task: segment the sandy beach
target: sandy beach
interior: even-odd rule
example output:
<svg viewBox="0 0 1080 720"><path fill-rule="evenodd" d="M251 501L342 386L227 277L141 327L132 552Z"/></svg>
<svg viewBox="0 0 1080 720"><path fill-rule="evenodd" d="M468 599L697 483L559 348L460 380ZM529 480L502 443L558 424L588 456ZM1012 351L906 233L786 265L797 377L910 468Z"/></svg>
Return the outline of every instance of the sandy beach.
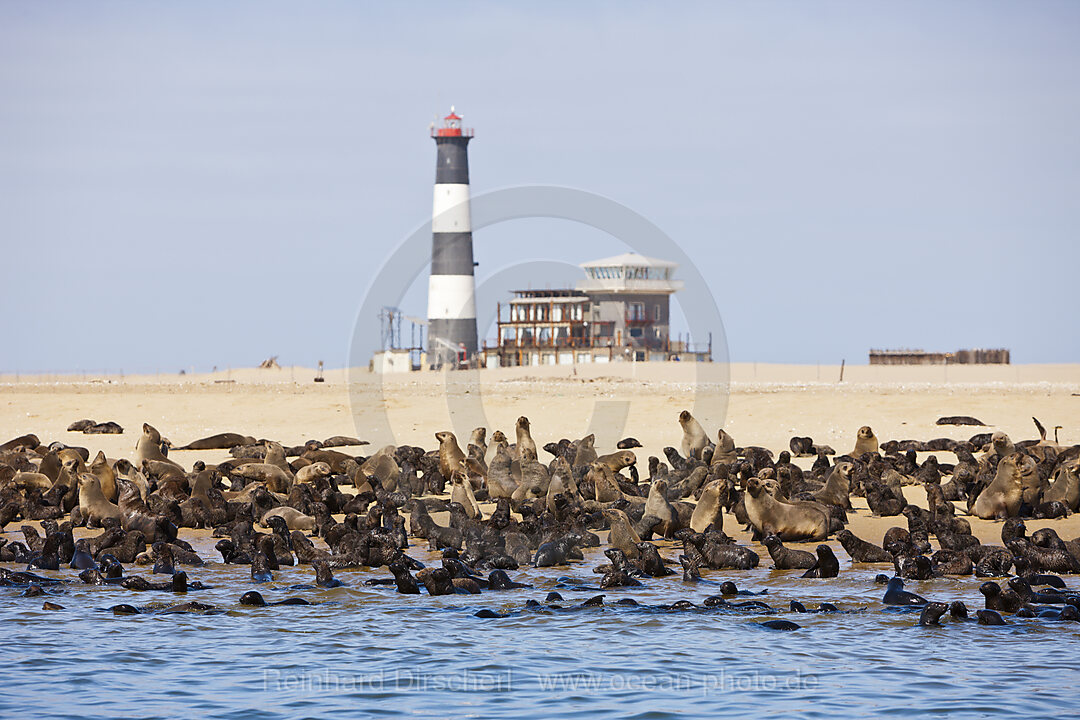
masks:
<svg viewBox="0 0 1080 720"><path fill-rule="evenodd" d="M639 466L644 474L648 457L679 443L678 412L692 407L711 435L722 424L739 444L763 445L776 452L786 449L791 435L808 436L843 453L851 449L857 428L869 423L880 439L967 438L979 431L1005 430L1014 440L1037 438L1033 415L1051 430L1058 425L1061 444L1080 444L1080 365L927 366L923 367L848 366L840 383L838 366L750 365L641 364L519 368L448 374L433 372L380 376L363 369L327 371L324 383L314 383L315 370L304 368L232 370L208 375L102 376L0 376L0 425L6 438L32 432L43 439L104 450L110 458L131 457L142 422L150 422L177 445L217 432L234 431L294 444L335 435L352 435L378 446L390 442L436 448L434 433L452 427L462 439L478 423L512 434L517 416L528 415L538 444L597 432L597 450L606 453L621 436L637 437ZM862 498L855 498L850 530L877 543L886 529L904 519L871 517ZM126 429L123 435L86 435L65 431L70 422L84 418L115 421ZM1029 530L1052 524L1064 538L1080 536L1080 521L1076 515L1064 520L1029 521ZM210 462L226 459L226 451L184 451L172 456L188 468L197 458ZM1000 543L1000 524L972 519L973 533L984 542ZM971 415L988 424L986 428L934 425L943 415ZM914 487L907 490L908 501L925 506L924 492ZM724 530L746 541L729 515ZM371 454L372 448L346 448L357 455ZM944 463L955 458L948 452L936 453Z"/></svg>

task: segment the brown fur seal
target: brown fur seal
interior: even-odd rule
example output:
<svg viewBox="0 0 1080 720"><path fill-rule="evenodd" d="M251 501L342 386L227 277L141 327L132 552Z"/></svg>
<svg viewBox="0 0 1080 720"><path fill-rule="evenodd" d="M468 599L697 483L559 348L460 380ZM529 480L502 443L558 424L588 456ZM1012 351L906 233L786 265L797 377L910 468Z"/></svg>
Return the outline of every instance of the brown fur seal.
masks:
<svg viewBox="0 0 1080 720"><path fill-rule="evenodd" d="M837 506L846 510L851 508L850 498L849 496L851 475L855 466L849 462L839 462L832 468L823 488L814 494L815 500L823 504Z"/></svg>
<svg viewBox="0 0 1080 720"><path fill-rule="evenodd" d="M1015 446L1007 434L1001 431L995 431L991 436L990 447L987 454L995 454L1001 457L1005 457L1015 452Z"/></svg>
<svg viewBox="0 0 1080 720"><path fill-rule="evenodd" d="M806 551L793 549L784 547L780 538L774 534L769 534L763 538L762 543L768 550L773 561L775 569L784 570L801 569L806 570L814 567L818 561L815 554Z"/></svg>
<svg viewBox="0 0 1080 720"><path fill-rule="evenodd" d="M328 438L322 441L322 447L328 448L350 446L361 446L370 444L369 441L361 440L357 438L349 436L344 436L336 435Z"/></svg>
<svg viewBox="0 0 1080 720"><path fill-rule="evenodd" d="M278 442L268 440L264 442L265 451L263 459L263 463L275 465L280 468L291 479L294 475L292 468L288 463L283 446Z"/></svg>
<svg viewBox="0 0 1080 720"><path fill-rule="evenodd" d="M994 480L980 493L971 510L982 519L1003 519L1017 515L1022 499L1022 490L1021 473L1017 464L1018 456L1014 454L1004 458L999 462Z"/></svg>
<svg viewBox="0 0 1080 720"><path fill-rule="evenodd" d="M133 466L128 460L121 458L115 462L114 469L117 477L123 477L133 483L139 488L140 494L145 501L150 492L149 484L144 474L138 469Z"/></svg>
<svg viewBox="0 0 1080 720"><path fill-rule="evenodd" d="M718 479L714 479L707 484L703 490L691 517L690 526L695 533L703 533L711 524L718 533L723 530L723 509L720 503L720 499L725 490L725 481Z"/></svg>
<svg viewBox="0 0 1080 720"><path fill-rule="evenodd" d="M472 490L472 484L468 480L464 473L460 470L454 473L451 479L452 486L451 497L451 502L461 504L469 518L474 520L482 518L481 512Z"/></svg>
<svg viewBox="0 0 1080 720"><path fill-rule="evenodd" d="M1027 455L1018 455L1017 464L1021 477L1022 501L1033 508L1039 504L1039 500L1045 488L1045 484L1038 470L1036 462L1033 458Z"/></svg>
<svg viewBox="0 0 1080 720"><path fill-rule="evenodd" d="M89 471L98 477L100 482L102 491L106 498L114 502L117 500L116 474L114 469L109 464L103 452L100 450L89 467Z"/></svg>
<svg viewBox="0 0 1080 720"><path fill-rule="evenodd" d="M524 457L523 452L527 449L531 450L533 457L538 457L538 453L536 444L531 435L531 429L530 422L527 417L522 416L517 419L516 427L517 449L519 457Z"/></svg>
<svg viewBox="0 0 1080 720"><path fill-rule="evenodd" d="M707 436L702 426L688 410L683 410L679 415L679 423L683 431L681 446L682 455L687 458L701 459L702 453L708 442Z"/></svg>
<svg viewBox="0 0 1080 720"><path fill-rule="evenodd" d="M257 441L254 437L242 435L237 433L226 432L195 440L183 446L175 448L177 450L193 450L230 449L236 446L244 446L255 445Z"/></svg>
<svg viewBox="0 0 1080 720"><path fill-rule="evenodd" d="M722 428L718 432L717 443L711 459L711 465L715 465L719 463L732 463L736 461L737 457L735 443L732 437Z"/></svg>
<svg viewBox="0 0 1080 720"><path fill-rule="evenodd" d="M233 469L229 472L230 476L242 477L247 480L265 483L267 489L273 492L286 494L291 490L292 480L281 468L276 465L264 463L248 463Z"/></svg>
<svg viewBox="0 0 1080 720"><path fill-rule="evenodd" d="M289 530L312 531L316 528L316 522L315 518L305 514L289 506L279 506L268 511L263 515L260 521L260 525L265 528L270 527L269 520L273 517L281 517L286 523Z"/></svg>
<svg viewBox="0 0 1080 720"><path fill-rule="evenodd" d="M603 516L608 520L610 527L608 539L608 544L612 547L622 550L627 557L633 559L638 557L640 553L638 545L642 540L630 523L629 519L623 511L614 508L603 510Z"/></svg>
<svg viewBox="0 0 1080 720"><path fill-rule="evenodd" d="M573 503L580 503L581 499L576 490L573 479L573 474L564 458L558 458L548 486L546 501L546 507L553 515L557 509L556 498L561 494Z"/></svg>
<svg viewBox="0 0 1080 720"><path fill-rule="evenodd" d="M320 478L328 477L333 473L328 463L322 462L316 462L299 469L295 477L295 481L301 483L308 483Z"/></svg>
<svg viewBox="0 0 1080 720"><path fill-rule="evenodd" d="M505 435L502 431L496 430L492 435L491 442L487 445L487 449L485 453L485 462L490 465L495 454L500 445L507 449L509 444Z"/></svg>
<svg viewBox="0 0 1080 720"><path fill-rule="evenodd" d="M623 450L608 454L598 457L596 461L601 463L610 468L613 473L617 473L624 468L632 466L636 464L636 454L629 450Z"/></svg>
<svg viewBox="0 0 1080 720"><path fill-rule="evenodd" d="M486 435L487 431L485 427L477 427L472 430L469 441L469 445L475 445L481 450L481 457L486 454L487 448Z"/></svg>
<svg viewBox="0 0 1080 720"><path fill-rule="evenodd" d="M644 511L643 516L650 516L658 519L659 523L655 527L655 531L661 535L671 538L677 529L677 516L671 504L666 497L668 485L666 480L658 478L651 484Z"/></svg>
<svg viewBox="0 0 1080 720"><path fill-rule="evenodd" d="M769 491L761 479L755 477L747 481L744 499L748 517L761 535L775 534L783 540L823 540L827 538L829 525L827 515L815 508L807 504L794 505L778 501Z"/></svg>
<svg viewBox="0 0 1080 720"><path fill-rule="evenodd" d="M121 520L123 515L119 507L105 498L100 485L100 480L94 475L90 473L83 473L78 476L79 488L79 506L82 516L95 525L101 525L103 520L110 519Z"/></svg>
<svg viewBox="0 0 1080 720"><path fill-rule="evenodd" d="M855 446L851 454L855 458L859 458L865 453L879 453L879 443L870 426L862 426L858 431Z"/></svg>
<svg viewBox="0 0 1080 720"><path fill-rule="evenodd" d="M8 441L0 445L0 452L5 452L15 450L22 448L35 449L41 445L39 438L33 434L27 434Z"/></svg>
<svg viewBox="0 0 1080 720"><path fill-rule="evenodd" d="M386 445L368 458L360 467L360 471L365 478L375 477L386 487L397 480L401 474L401 469L396 460L396 447L392 445Z"/></svg>
<svg viewBox="0 0 1080 720"><path fill-rule="evenodd" d="M595 434L589 434L580 440L577 446L573 462L574 467L591 464L599 458L594 448L595 438Z"/></svg>
<svg viewBox="0 0 1080 720"><path fill-rule="evenodd" d="M1054 471L1052 483L1043 496L1044 502L1061 502L1070 510L1076 512L1080 506L1080 477L1077 462L1069 464L1063 464Z"/></svg>
<svg viewBox="0 0 1080 720"><path fill-rule="evenodd" d="M511 498L519 486L513 477L511 470L512 461L505 442L495 445L496 450L489 463L486 479L490 498L494 499L503 498Z"/></svg>
<svg viewBox="0 0 1080 720"><path fill-rule="evenodd" d="M591 465L586 477L593 484L596 501L602 503L610 503L624 498L624 494L615 479L610 467L598 460Z"/></svg>
<svg viewBox="0 0 1080 720"><path fill-rule="evenodd" d="M54 482L46 475L42 473L32 472L18 472L12 478L11 482L18 488L32 488L44 491L50 489Z"/></svg>
<svg viewBox="0 0 1080 720"><path fill-rule="evenodd" d="M170 463L179 467L178 463L170 460L163 454L161 447L163 442L159 431L149 424L143 423L143 432L136 444L134 465L141 468L144 461L150 460Z"/></svg>
<svg viewBox="0 0 1080 720"><path fill-rule="evenodd" d="M435 433L435 437L439 442L439 469L444 478L451 480L456 470L460 467L460 463L465 460L465 454L461 449L454 433L447 431Z"/></svg>

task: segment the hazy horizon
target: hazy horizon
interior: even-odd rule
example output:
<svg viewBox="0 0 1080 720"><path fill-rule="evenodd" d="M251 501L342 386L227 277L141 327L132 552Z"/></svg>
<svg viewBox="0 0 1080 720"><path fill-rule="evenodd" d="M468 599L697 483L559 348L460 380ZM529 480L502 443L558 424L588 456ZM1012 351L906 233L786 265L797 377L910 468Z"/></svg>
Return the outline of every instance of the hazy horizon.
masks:
<svg viewBox="0 0 1080 720"><path fill-rule="evenodd" d="M1080 363L1080 343L1067 319L1078 309L1075 287L1080 219L1080 7L1072 3L729 3L661 8L639 3L554 4L524 8L478 3L384 6L350 3L129 4L8 2L0 6L0 236L3 242L0 372L121 371L131 374L250 367L275 354L282 365L344 367L357 312L377 271L398 246L429 219L435 160L427 125L454 105L477 134L469 149L473 196L522 185L573 187L608 198L656 224L694 261L723 317L732 362L864 364L870 348L1010 348L1014 363ZM556 219L506 222L475 232L478 286L493 276L559 286L579 276L578 263L626 251L624 243L599 231ZM426 275L386 302L423 317L426 305ZM478 294L481 318L512 290L495 279Z"/></svg>

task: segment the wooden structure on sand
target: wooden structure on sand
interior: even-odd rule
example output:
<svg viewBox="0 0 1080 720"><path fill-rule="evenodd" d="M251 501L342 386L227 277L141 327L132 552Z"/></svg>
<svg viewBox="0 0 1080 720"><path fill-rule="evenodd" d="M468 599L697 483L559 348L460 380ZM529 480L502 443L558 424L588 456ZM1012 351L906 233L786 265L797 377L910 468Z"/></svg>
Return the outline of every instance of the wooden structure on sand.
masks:
<svg viewBox="0 0 1080 720"><path fill-rule="evenodd" d="M1006 349L963 349L952 353L930 352L918 349L883 350L871 349L869 353L869 365L932 365L955 364L1010 364L1010 351Z"/></svg>

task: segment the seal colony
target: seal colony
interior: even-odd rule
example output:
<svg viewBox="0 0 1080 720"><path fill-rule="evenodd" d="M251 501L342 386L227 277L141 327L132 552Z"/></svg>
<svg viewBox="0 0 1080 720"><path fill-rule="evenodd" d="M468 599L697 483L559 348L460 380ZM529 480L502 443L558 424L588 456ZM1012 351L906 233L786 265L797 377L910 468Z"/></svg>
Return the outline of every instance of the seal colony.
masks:
<svg viewBox="0 0 1080 720"><path fill-rule="evenodd" d="M185 528L212 529L221 563L249 565L252 584L266 583L283 566L310 565L316 583L294 589L340 587L335 570L384 567L386 576L367 581L403 594L464 595L530 589L527 567L565 567L582 560L584 548L601 548L609 562L595 567L596 585L563 577L559 585L570 591L615 591L657 582L714 583L709 572L737 573L770 561L777 570L798 571L807 582L826 582L842 573L841 557L855 564L890 564L882 605L921 610L920 626L968 619L964 603L944 597L929 600L903 589L904 580L975 577L986 606L975 613L980 624L1003 625L1006 615L1037 620L1080 620L1078 596L1059 575L1080 574L1080 539L1063 539L1049 526L1028 535L1023 518L1064 518L1080 506L1080 447L1051 442L1037 419L1038 439L1015 442L1002 432L976 434L969 440L879 440L869 425L859 429L853 450L842 456L806 437L792 437L789 450L778 453L756 445L739 446L724 428L708 431L686 410L672 422L672 445L640 471L632 437L602 455L593 435L538 444L528 417L519 417L512 435L477 427L464 447L449 430L434 434L437 447L384 446L367 455L341 450L366 445L362 440L340 436L294 446L233 432L195 439L179 448L146 423L129 458L108 458L101 452L23 434L0 445L0 530L13 522L39 521L41 530L21 524L22 541L0 537L0 562L24 565L26 570L0 569L0 585L25 588L24 595L34 598L67 581L119 587L135 592L185 593L206 588L177 566L197 568L208 561L181 537ZM761 600L730 601L727 596L743 593L730 580L700 605L685 601L645 607L626 597L615 606L635 611L773 614L782 611ZM876 517L904 517L881 538L860 538L846 528L852 497L861 497ZM217 612L221 609L191 601L177 605L115 605L114 613ZM1001 522L1001 545L982 544L963 515ZM605 607L604 594L571 606L549 595L542 604L532 599L521 610ZM238 605L255 607L307 605L303 597L271 602L247 588ZM725 522L747 528L766 556L724 533ZM408 551L420 545L441 556L440 567L428 567ZM228 448L231 459L212 465L192 453ZM952 452L955 464L917 458L919 452ZM765 621L766 630L797 630L791 621ZM927 510L908 502L906 493L925 492ZM818 542L813 552L786 547L785 542ZM815 457L808 471L792 462L792 455ZM150 577L128 574L131 565L152 567ZM784 612L808 612L794 600ZM814 612L839 612L831 602ZM675 558L662 555L669 546L679 550ZM507 614L481 609L481 618ZM38 574L64 570L60 578Z"/></svg>

